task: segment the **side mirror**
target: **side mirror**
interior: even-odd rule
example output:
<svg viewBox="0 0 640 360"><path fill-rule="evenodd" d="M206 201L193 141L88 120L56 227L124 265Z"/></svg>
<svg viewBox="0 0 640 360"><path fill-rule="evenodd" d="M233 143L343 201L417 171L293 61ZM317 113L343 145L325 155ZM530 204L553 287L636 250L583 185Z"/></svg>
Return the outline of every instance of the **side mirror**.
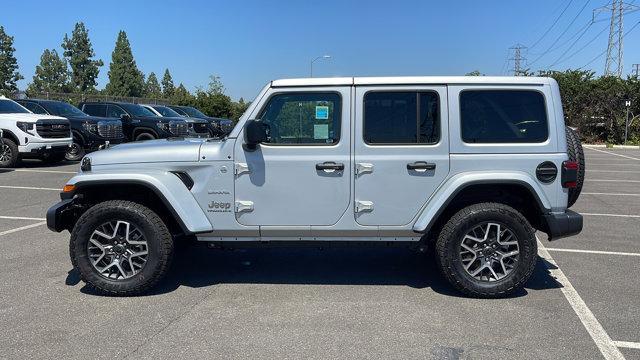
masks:
<svg viewBox="0 0 640 360"><path fill-rule="evenodd" d="M127 121L131 120L131 116L128 114L121 114L120 119L123 121Z"/></svg>
<svg viewBox="0 0 640 360"><path fill-rule="evenodd" d="M245 142L244 146L247 151L253 151L257 149L257 145L264 142L267 142L268 139L267 134L267 126L259 120L248 120L245 125L244 130Z"/></svg>

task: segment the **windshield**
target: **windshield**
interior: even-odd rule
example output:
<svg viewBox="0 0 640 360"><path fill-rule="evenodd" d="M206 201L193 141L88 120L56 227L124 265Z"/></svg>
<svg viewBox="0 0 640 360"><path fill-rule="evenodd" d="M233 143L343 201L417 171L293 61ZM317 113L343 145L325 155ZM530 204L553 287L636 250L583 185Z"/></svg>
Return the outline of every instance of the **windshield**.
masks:
<svg viewBox="0 0 640 360"><path fill-rule="evenodd" d="M7 99L3 99L1 100L0 101L0 113L6 114L15 113L30 113L28 110L13 101Z"/></svg>
<svg viewBox="0 0 640 360"><path fill-rule="evenodd" d="M48 102L42 102L41 104L50 114L63 117L75 116L76 117L82 117L89 116L77 108L65 102L51 101L52 102L46 101Z"/></svg>
<svg viewBox="0 0 640 360"><path fill-rule="evenodd" d="M168 107L164 106L152 106L155 110L159 112L163 117L181 117L181 115L172 109Z"/></svg>
<svg viewBox="0 0 640 360"><path fill-rule="evenodd" d="M170 108L177 112L179 115L184 116L188 116L188 114L182 109L178 107L172 106L170 106Z"/></svg>
<svg viewBox="0 0 640 360"><path fill-rule="evenodd" d="M132 116L137 117L158 117L154 113L147 109L139 105L135 104L126 104L122 103L124 104L118 104L121 106Z"/></svg>
<svg viewBox="0 0 640 360"><path fill-rule="evenodd" d="M206 115L197 109L193 107L182 107L182 108L187 115L198 118L205 118L208 116Z"/></svg>

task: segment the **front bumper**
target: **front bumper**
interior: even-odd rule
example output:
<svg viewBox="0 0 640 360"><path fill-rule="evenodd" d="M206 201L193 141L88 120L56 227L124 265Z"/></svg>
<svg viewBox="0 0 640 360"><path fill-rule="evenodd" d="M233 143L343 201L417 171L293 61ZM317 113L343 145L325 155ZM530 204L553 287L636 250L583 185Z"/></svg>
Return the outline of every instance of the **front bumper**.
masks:
<svg viewBox="0 0 640 360"><path fill-rule="evenodd" d="M71 139L64 139L66 140L47 142L29 142L26 144L18 147L20 153L24 153L35 154L40 155L41 154L53 152L65 152L72 142Z"/></svg>
<svg viewBox="0 0 640 360"><path fill-rule="evenodd" d="M66 229L69 229L70 225L68 220L70 219L69 215L74 211L73 203L74 199L70 198L68 199L64 199L47 210L46 217L47 226L51 231L60 232Z"/></svg>
<svg viewBox="0 0 640 360"><path fill-rule="evenodd" d="M554 213L544 214L543 218L546 224L547 233L549 237L549 241L578 234L580 233L583 227L583 218L580 214L570 210L567 210L563 213Z"/></svg>

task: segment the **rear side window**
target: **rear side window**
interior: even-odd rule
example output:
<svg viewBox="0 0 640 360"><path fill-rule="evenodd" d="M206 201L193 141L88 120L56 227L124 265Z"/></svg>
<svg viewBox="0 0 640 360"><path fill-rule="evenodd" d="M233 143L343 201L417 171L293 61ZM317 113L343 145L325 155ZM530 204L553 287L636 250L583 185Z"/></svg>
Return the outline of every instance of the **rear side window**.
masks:
<svg viewBox="0 0 640 360"><path fill-rule="evenodd" d="M434 144L438 142L440 137L439 128L440 124L439 101L437 93L433 92L397 91L399 92L370 92L364 95L364 141L369 144Z"/></svg>
<svg viewBox="0 0 640 360"><path fill-rule="evenodd" d="M83 109L82 107L83 112L84 112L89 115L99 117L105 117L106 111L106 105L104 104L84 104Z"/></svg>
<svg viewBox="0 0 640 360"><path fill-rule="evenodd" d="M341 114L341 96L336 93L313 93L287 93L277 94L272 97L261 113L260 118L263 123L268 125L269 133L269 144L305 145L329 145L338 143L340 138Z"/></svg>
<svg viewBox="0 0 640 360"><path fill-rule="evenodd" d="M543 94L537 91L519 90L467 90L460 93L461 136L464 142L471 143L538 143L546 141L548 137L548 123L545 102Z"/></svg>

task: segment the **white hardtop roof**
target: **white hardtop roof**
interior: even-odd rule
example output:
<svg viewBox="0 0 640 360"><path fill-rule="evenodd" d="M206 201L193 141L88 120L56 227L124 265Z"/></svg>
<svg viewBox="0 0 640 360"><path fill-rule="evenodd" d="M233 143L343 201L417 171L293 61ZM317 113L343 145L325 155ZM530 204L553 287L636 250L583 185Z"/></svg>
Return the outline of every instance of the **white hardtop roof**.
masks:
<svg viewBox="0 0 640 360"><path fill-rule="evenodd" d="M401 77L345 77L323 78L307 78L279 79L271 82L271 86L276 87L301 86L337 86L341 85L345 86L354 85L407 85L430 84L457 85L455 84L482 84L489 85L493 84L506 85L544 85L549 84L551 78L543 77L516 77L512 76L508 77L478 76L403 76Z"/></svg>

